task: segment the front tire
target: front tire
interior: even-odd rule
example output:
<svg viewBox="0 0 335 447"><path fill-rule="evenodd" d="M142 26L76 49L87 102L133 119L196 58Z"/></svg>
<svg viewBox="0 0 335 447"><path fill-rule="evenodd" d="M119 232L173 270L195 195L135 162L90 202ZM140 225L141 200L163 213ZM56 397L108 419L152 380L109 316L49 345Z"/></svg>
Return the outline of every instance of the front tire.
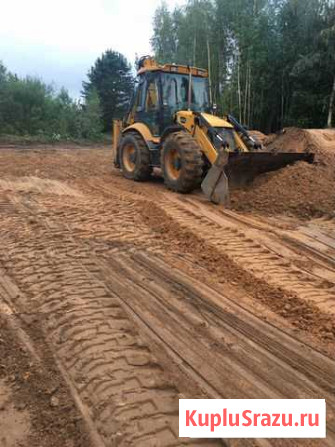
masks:
<svg viewBox="0 0 335 447"><path fill-rule="evenodd" d="M203 161L201 149L197 142L189 133L181 131L182 132L176 132L168 136L163 145L161 157L161 166L165 183L168 188L181 193L187 193L199 187L202 181L203 167Z"/></svg>
<svg viewBox="0 0 335 447"><path fill-rule="evenodd" d="M125 135L120 142L119 155L119 160L122 173L124 177L137 181L144 181L148 179L153 171L150 162L150 153L148 148L144 141L139 134L133 132Z"/></svg>

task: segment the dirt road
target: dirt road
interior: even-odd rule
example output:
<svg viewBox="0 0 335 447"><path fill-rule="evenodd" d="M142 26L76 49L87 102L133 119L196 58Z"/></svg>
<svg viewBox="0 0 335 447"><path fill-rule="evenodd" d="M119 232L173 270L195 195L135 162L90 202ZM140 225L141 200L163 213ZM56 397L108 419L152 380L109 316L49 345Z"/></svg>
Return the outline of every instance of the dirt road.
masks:
<svg viewBox="0 0 335 447"><path fill-rule="evenodd" d="M335 220L322 218L306 221L281 216L267 217L224 210L206 202L200 194L183 196L167 191L159 178L143 184L127 181L112 167L110 151L106 149L0 149L0 217L1 233L0 256L0 351L0 429L9 424L2 409L13 412L18 430L8 432L1 445L101 446L240 445L335 445L334 399L335 281ZM178 401L179 397L250 398L327 398L327 439L319 441L273 440L215 441L178 439Z"/></svg>

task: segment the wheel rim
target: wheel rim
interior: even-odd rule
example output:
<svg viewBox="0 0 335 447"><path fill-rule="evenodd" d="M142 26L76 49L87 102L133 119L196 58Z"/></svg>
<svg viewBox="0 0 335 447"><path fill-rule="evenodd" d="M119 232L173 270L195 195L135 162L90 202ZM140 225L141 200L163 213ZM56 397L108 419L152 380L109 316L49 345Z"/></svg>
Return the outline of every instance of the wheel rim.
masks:
<svg viewBox="0 0 335 447"><path fill-rule="evenodd" d="M130 143L130 144L125 145L123 148L122 154L123 164L127 171L132 172L135 170L136 162L136 149L134 145Z"/></svg>
<svg viewBox="0 0 335 447"><path fill-rule="evenodd" d="M181 158L179 152L175 149L170 149L166 155L165 160L165 167L168 175L171 179L176 180L180 177L181 171Z"/></svg>

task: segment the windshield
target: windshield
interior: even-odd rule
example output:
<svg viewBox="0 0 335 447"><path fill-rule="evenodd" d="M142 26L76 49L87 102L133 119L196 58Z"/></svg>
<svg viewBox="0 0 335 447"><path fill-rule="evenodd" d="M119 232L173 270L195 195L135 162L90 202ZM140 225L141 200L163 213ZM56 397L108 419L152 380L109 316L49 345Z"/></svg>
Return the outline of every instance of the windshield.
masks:
<svg viewBox="0 0 335 447"><path fill-rule="evenodd" d="M170 109L171 113L175 113L176 111L188 109L189 75L179 74L163 73L162 77L163 91L163 100L164 106ZM196 77L192 76L192 90L190 107L192 111L201 112L205 112L209 111L210 107L208 93L208 78Z"/></svg>

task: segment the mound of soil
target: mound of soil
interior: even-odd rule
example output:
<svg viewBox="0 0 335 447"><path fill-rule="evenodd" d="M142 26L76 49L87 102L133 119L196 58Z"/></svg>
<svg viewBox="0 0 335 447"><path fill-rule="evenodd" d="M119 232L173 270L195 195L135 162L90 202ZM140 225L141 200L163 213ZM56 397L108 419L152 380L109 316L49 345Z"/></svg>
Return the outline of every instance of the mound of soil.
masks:
<svg viewBox="0 0 335 447"><path fill-rule="evenodd" d="M257 140L263 145L264 145L267 139L267 136L263 133L259 131L255 130L250 130L248 131L251 136Z"/></svg>
<svg viewBox="0 0 335 447"><path fill-rule="evenodd" d="M252 212L256 211L266 215L281 214L293 215L304 218L320 217L326 215L335 217L335 176L334 171L323 165L317 164L311 165L304 162L299 162L294 165L286 167L278 171L265 174L257 178L249 188L232 191L231 198L231 207L237 211Z"/></svg>
<svg viewBox="0 0 335 447"><path fill-rule="evenodd" d="M308 145L306 139L306 134L304 129L296 128L286 128L281 131L277 133L268 135L264 142L267 151L274 152L305 152L309 149L307 147Z"/></svg>
<svg viewBox="0 0 335 447"><path fill-rule="evenodd" d="M326 165L335 170L335 129L310 129L286 128L279 134L274 134L270 135L265 139L264 144L267 151L274 152L297 152L314 153L316 162Z"/></svg>
<svg viewBox="0 0 335 447"><path fill-rule="evenodd" d="M232 191L231 206L235 210L251 212L256 211L266 215L281 214L293 215L305 218L328 216L335 216L335 129L310 129L286 128L279 134L269 135L265 140L265 150L276 153L285 152L315 153L315 163L312 165L302 162L284 168L280 170L262 175L255 179L253 183L244 189Z"/></svg>

